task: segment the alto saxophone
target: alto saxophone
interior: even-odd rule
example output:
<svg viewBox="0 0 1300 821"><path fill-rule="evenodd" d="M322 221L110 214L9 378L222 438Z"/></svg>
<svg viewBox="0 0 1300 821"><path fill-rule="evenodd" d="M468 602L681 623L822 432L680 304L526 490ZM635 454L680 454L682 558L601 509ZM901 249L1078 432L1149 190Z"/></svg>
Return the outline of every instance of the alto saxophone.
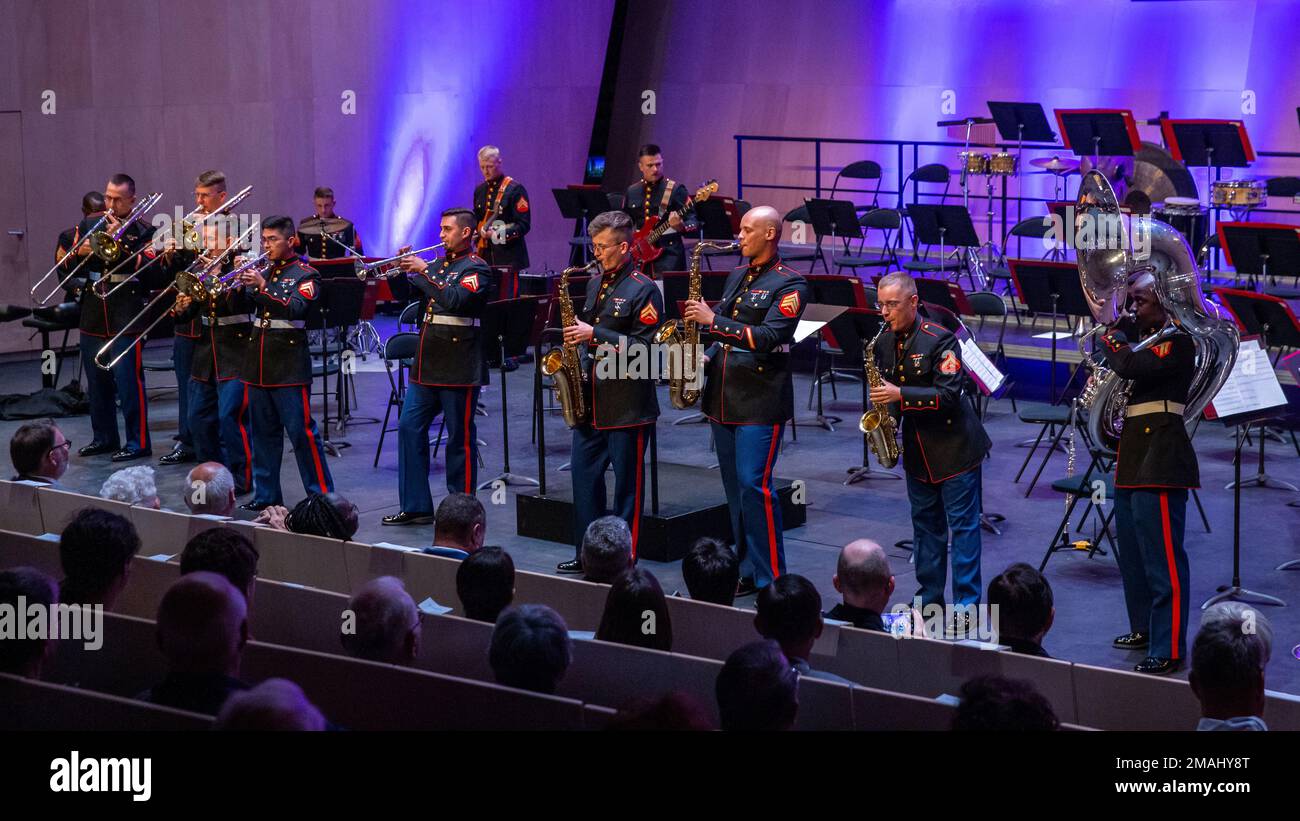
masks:
<svg viewBox="0 0 1300 821"><path fill-rule="evenodd" d="M553 378L557 400L561 408L562 415L567 426L573 428L588 421L588 411L585 404L585 383L581 367L578 345L565 342L559 347L553 347L544 356L541 363L542 373ZM596 259L586 266L566 268L561 273L557 297L559 302L560 326L563 329L576 323L576 316L572 298L569 291L569 275L575 272L586 272L599 263Z"/></svg>
<svg viewBox="0 0 1300 821"><path fill-rule="evenodd" d="M859 428L867 437L868 444L883 468L892 468L897 464L899 457L899 448L896 435L896 423L886 407L873 405L860 417ZM874 357L874 345L886 326L883 322L880 329L870 342L864 343L863 353L865 377L870 388L880 387L883 381Z"/></svg>
<svg viewBox="0 0 1300 821"><path fill-rule="evenodd" d="M668 320L657 332L655 342L668 346L669 389L671 403L675 408L683 410L693 407L698 403L701 393L699 387L691 387L699 384L699 369L700 333L697 321L684 320ZM735 242L723 242L701 241L693 247L689 270L687 300L692 301L702 301L701 255L706 248L727 251L734 250L740 246Z"/></svg>

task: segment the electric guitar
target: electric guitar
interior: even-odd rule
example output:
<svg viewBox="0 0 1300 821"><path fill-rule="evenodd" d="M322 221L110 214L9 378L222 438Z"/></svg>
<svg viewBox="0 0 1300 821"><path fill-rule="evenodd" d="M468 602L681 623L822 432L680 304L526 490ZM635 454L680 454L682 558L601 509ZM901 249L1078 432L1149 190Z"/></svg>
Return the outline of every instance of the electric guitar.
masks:
<svg viewBox="0 0 1300 821"><path fill-rule="evenodd" d="M656 215L647 217L642 227L633 236L631 251L634 260L640 263L652 262L662 255L664 249L657 247L656 243L670 229L669 218L673 212L681 218L694 209L696 203L706 200L719 189L718 183L714 178L697 190L694 196L689 198L684 205L665 215Z"/></svg>

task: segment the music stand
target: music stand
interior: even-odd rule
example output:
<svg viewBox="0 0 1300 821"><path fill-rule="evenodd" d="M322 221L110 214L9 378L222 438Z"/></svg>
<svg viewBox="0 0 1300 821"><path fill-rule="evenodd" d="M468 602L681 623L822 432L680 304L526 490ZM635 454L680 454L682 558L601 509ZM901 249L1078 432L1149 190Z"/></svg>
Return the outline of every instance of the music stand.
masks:
<svg viewBox="0 0 1300 821"><path fill-rule="evenodd" d="M695 204L696 219L702 230L702 239L716 241L733 241L736 234L722 198L711 197Z"/></svg>
<svg viewBox="0 0 1300 821"><path fill-rule="evenodd" d="M1038 103L1023 103L987 101L988 108L1002 140L1006 142L1015 142L1017 146L1017 157L1023 157L1023 145L1025 141L1044 143L1056 143L1056 135L1051 129L1042 105ZM1017 192L1021 195L1017 199L1017 224L1022 220L1023 196L1022 164L1017 161Z"/></svg>
<svg viewBox="0 0 1300 821"><path fill-rule="evenodd" d="M1217 287L1212 290L1220 297L1221 302L1233 317L1244 336L1260 336L1265 348L1300 348L1300 322L1287 302L1280 297L1237 289Z"/></svg>
<svg viewBox="0 0 1300 821"><path fill-rule="evenodd" d="M1050 404L1057 404L1055 388L1055 370L1057 363L1057 344L1056 318L1063 314L1067 317L1092 317L1082 289L1077 266L1071 263L1017 259L1009 259L1008 264L1016 290L1028 310L1037 314L1049 314L1054 318L1051 333Z"/></svg>
<svg viewBox="0 0 1300 821"><path fill-rule="evenodd" d="M508 427L507 360L525 353L531 338L540 297L520 297L488 303L482 319L481 330L485 351L495 340L495 346L485 365L499 367L501 391L501 416L503 459L503 470L498 475L479 484L477 490L489 488L499 481L508 486L514 484L539 486L539 481L530 477L511 474Z"/></svg>
<svg viewBox="0 0 1300 821"><path fill-rule="evenodd" d="M920 242L929 246L938 245L940 249L939 271L953 270L960 271L961 263L952 269L946 267L946 246L978 248L981 244L969 212L964 206L952 205L920 204L907 205L907 214L912 223L914 235Z"/></svg>
<svg viewBox="0 0 1300 821"><path fill-rule="evenodd" d="M553 188L552 192L562 216L576 221L572 243L575 247L570 259L570 264L582 264L589 261L586 233L587 224L599 214L610 210L608 197L596 187L580 186L571 186L567 188ZM579 256L579 261L574 262L574 256Z"/></svg>
<svg viewBox="0 0 1300 821"><path fill-rule="evenodd" d="M973 315L974 311L970 305L966 294L958 283L945 280L921 277L914 278L920 301L941 306L958 315Z"/></svg>
<svg viewBox="0 0 1300 821"><path fill-rule="evenodd" d="M822 330L826 324L849 309L849 306L826 304L808 303L800 317L793 341L796 344L816 333L820 342ZM838 417L824 415L821 395L818 391L818 406L816 415L801 420L796 417L792 422L792 428L801 424L817 426L834 433L834 423L843 421Z"/></svg>
<svg viewBox="0 0 1300 821"><path fill-rule="evenodd" d="M1277 274L1294 276L1300 285L1300 230L1296 226L1272 223L1222 222L1217 225L1217 234L1226 262L1234 268L1238 274L1245 273L1250 277L1252 284L1257 276L1262 280L1272 277L1275 283Z"/></svg>
<svg viewBox="0 0 1300 821"><path fill-rule="evenodd" d="M1133 156L1140 150L1141 144L1134 118L1130 110L1124 109L1055 109L1055 114L1065 148L1080 157L1091 157L1095 168L1099 156Z"/></svg>
<svg viewBox="0 0 1300 821"><path fill-rule="evenodd" d="M306 320L307 331L316 330L322 333L321 362L322 394L324 408L322 445L329 454L339 456L339 450L352 446L345 439L330 440L329 378L331 374L329 331L336 330L338 364L333 372L337 376L335 388L340 406L336 429L345 433L347 423L351 421L348 385L352 383L350 368L344 365L346 330L359 322L366 284L352 276L318 280L321 293L309 310ZM376 418L358 417L368 423L381 421Z"/></svg>

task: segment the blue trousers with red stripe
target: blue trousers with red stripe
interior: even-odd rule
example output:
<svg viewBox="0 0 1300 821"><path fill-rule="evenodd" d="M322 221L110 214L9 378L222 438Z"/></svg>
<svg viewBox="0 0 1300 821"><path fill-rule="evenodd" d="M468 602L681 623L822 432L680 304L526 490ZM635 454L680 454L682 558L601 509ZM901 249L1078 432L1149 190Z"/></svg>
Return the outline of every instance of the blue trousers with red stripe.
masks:
<svg viewBox="0 0 1300 821"><path fill-rule="evenodd" d="M711 422L721 474L728 503L742 577L751 577L760 590L786 571L780 501L772 484L774 467L780 448L783 425L740 425Z"/></svg>
<svg viewBox="0 0 1300 821"><path fill-rule="evenodd" d="M311 418L307 385L266 388L249 385L248 390L253 433L253 455L254 503L260 505L283 505L283 499L280 482L280 474L285 433L291 442L304 488L309 493L324 493L332 491L334 487L315 421Z"/></svg>
<svg viewBox="0 0 1300 821"><path fill-rule="evenodd" d="M575 518L575 547L580 561L582 539L591 522L609 512L625 520L632 532L632 559L636 558L645 485L645 453L651 433L651 424L603 430L584 424L573 428L571 470ZM615 474L613 511L607 511L606 469L612 464Z"/></svg>
<svg viewBox="0 0 1300 821"><path fill-rule="evenodd" d="M117 450L121 445L116 419L116 405L120 402L125 425L125 449L151 449L151 442L148 427L147 406L141 346L130 339L121 339L100 359L106 363L128 346L134 349L122 357L110 372L95 364L94 357L108 339L82 334L80 344L80 353L88 385L87 389L94 442L108 445Z"/></svg>
<svg viewBox="0 0 1300 821"><path fill-rule="evenodd" d="M474 495L477 485L477 454L475 412L480 388L431 387L412 382L408 385L399 416L399 449L398 460L400 511L414 514L433 515L434 509L429 483L430 463L429 430L432 421L441 411L447 436L446 448L446 482L449 493L461 492Z"/></svg>
<svg viewBox="0 0 1300 821"><path fill-rule="evenodd" d="M1188 559L1183 545L1188 494L1187 489L1115 488L1115 520L1118 545L1116 559L1121 572L1131 631L1150 634L1148 655L1161 658L1180 659L1185 657L1189 606Z"/></svg>
<svg viewBox="0 0 1300 821"><path fill-rule="evenodd" d="M173 349L173 364L178 386L178 428L177 441L188 447L195 445L190 427L188 405L188 398L195 342L193 338L177 334L174 338Z"/></svg>
<svg viewBox="0 0 1300 821"><path fill-rule="evenodd" d="M237 378L214 383L206 381L190 380L188 398L189 427L197 457L200 462L214 461L223 464L231 471L238 489L252 487L251 438L248 423L249 394L246 384Z"/></svg>

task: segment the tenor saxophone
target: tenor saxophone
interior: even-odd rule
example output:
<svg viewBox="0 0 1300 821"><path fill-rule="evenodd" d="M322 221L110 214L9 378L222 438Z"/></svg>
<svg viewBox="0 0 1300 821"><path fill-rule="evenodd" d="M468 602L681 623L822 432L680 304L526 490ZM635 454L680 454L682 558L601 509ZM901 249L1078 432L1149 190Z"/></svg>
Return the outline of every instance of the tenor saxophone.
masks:
<svg viewBox="0 0 1300 821"><path fill-rule="evenodd" d="M873 405L860 417L859 428L867 437L868 444L881 466L887 469L892 468L897 464L899 457L899 448L896 433L896 423L886 407ZM886 326L883 322L880 329L869 342L864 343L863 353L865 377L870 388L880 387L883 381L874 357L874 345Z"/></svg>
<svg viewBox="0 0 1300 821"><path fill-rule="evenodd" d="M578 345L565 342L558 347L551 348L544 356L541 363L542 373L553 378L557 400L561 408L562 415L567 426L573 428L588 421L588 410L585 404L584 380L580 362ZM569 277L571 273L588 271L599 262L594 260L589 265L567 268L562 271L558 288L557 298L559 302L560 325L563 329L576 323L576 316L572 298L569 291Z"/></svg>
<svg viewBox="0 0 1300 821"><path fill-rule="evenodd" d="M696 406L700 398L699 377L700 332L697 322L683 319L667 321L658 331L655 338L657 343L667 346L670 402L675 408L683 410ZM689 268L687 300L692 301L702 301L701 255L706 248L727 251L739 248L739 243L702 241L693 247Z"/></svg>

